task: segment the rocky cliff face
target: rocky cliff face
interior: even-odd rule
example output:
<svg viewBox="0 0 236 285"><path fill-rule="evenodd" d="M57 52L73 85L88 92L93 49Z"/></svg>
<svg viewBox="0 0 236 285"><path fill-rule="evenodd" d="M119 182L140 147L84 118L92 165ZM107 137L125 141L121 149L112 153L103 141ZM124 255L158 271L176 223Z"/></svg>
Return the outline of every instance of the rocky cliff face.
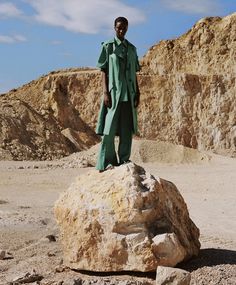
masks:
<svg viewBox="0 0 236 285"><path fill-rule="evenodd" d="M179 73L179 74L167 76L149 75L143 76L140 81L142 88L149 96L143 96L142 106L139 110L140 134L145 138L162 140L202 150L208 150L227 155L235 155L236 143L236 107L234 102L236 98L235 91L235 78L231 78L227 79L227 75L219 75L201 76L193 74Z"/></svg>
<svg viewBox="0 0 236 285"><path fill-rule="evenodd" d="M235 77L236 71L236 13L224 18L205 18L196 23L191 30L179 38L172 40L162 41L149 50L142 60L142 71L138 76L141 92L141 103L139 109L139 129L141 137L166 141L202 150L208 150L227 155L236 156L236 95L235 91L236 83ZM54 120L62 135L73 147L69 147L68 152L81 148L80 138L83 137L83 147L91 145L97 141L93 131L95 127L101 98L101 77L99 71L86 69L72 69L58 72L53 72L20 88L0 97L0 101L5 100L9 101L17 99L32 108L42 117L49 116ZM0 144L6 140L1 131Z"/></svg>
<svg viewBox="0 0 236 285"><path fill-rule="evenodd" d="M202 150L212 150L219 153L235 155L236 145L236 108L235 103L236 97L235 93L236 55L236 13L224 18L205 18L196 23L191 30L176 40L161 41L158 45L153 46L144 57L142 61L143 66L141 84L146 93L151 95L144 98L145 110L146 115L142 116L141 131L142 135L149 138L153 136L165 140ZM150 113L153 126L153 132L148 128L143 127L148 119Z"/></svg>
<svg viewBox="0 0 236 285"><path fill-rule="evenodd" d="M143 59L143 72L150 74L161 75L174 75L177 73L184 73L204 76L215 75L227 75L234 76L236 73L235 61L236 57L236 29L236 13L223 18L217 17L212 17L204 18L197 22L187 33L176 39L172 40L160 41L160 43L151 47Z"/></svg>
<svg viewBox="0 0 236 285"><path fill-rule="evenodd" d="M54 81L53 73L47 76L23 86L17 90L12 90L11 92L0 97L0 159L28 160L35 159L42 160L60 158L73 152L87 149L98 142L99 140L95 133L82 119L78 111L71 102L66 88L71 89L63 79L63 71L61 76Z"/></svg>

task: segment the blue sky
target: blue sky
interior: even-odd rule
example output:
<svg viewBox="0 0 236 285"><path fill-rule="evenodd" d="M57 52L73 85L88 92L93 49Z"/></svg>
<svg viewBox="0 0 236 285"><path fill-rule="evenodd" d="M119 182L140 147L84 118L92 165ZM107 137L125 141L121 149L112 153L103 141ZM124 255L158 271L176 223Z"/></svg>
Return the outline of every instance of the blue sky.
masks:
<svg viewBox="0 0 236 285"><path fill-rule="evenodd" d="M207 16L224 16L236 12L236 0L120 0L0 0L0 93L8 91L51 71L63 68L87 66L94 67L100 50L100 42L113 37L113 21L118 16L126 16L129 20L129 30L126 37L137 46L139 57L143 56L152 45L163 39L175 38L186 32L196 22L200 19Z"/></svg>

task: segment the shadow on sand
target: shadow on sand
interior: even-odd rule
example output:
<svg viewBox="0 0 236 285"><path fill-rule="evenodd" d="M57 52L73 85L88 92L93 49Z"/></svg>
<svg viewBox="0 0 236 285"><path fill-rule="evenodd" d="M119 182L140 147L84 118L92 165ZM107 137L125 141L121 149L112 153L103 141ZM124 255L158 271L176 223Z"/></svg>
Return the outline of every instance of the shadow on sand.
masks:
<svg viewBox="0 0 236 285"><path fill-rule="evenodd" d="M210 267L218 265L229 264L233 265L236 264L236 251L223 249L207 248L209 249L204 249L200 250L199 256L195 258L184 263L179 264L177 267L180 268L190 271L193 271L199 268L205 267L206 266Z"/></svg>

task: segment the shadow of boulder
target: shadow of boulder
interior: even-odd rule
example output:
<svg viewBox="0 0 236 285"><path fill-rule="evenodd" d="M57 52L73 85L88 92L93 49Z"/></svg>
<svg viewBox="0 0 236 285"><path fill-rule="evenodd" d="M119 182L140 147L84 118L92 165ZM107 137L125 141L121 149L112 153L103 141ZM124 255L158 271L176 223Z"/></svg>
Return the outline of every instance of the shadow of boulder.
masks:
<svg viewBox="0 0 236 285"><path fill-rule="evenodd" d="M178 267L189 271L193 271L200 268L207 266L210 267L218 265L228 264L235 265L236 263L236 251L223 249L208 248L206 249L201 249L199 254L198 257L192 259L187 262L180 263Z"/></svg>

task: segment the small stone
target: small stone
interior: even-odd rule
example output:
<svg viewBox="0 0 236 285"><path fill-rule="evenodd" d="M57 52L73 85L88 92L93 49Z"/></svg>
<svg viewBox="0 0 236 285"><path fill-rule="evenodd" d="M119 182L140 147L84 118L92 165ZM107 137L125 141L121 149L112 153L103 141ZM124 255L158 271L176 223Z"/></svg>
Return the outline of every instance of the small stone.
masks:
<svg viewBox="0 0 236 285"><path fill-rule="evenodd" d="M74 279L74 284L72 285L83 285L84 284L83 279L79 278L75 280ZM92 284L89 282L88 282L88 283Z"/></svg>
<svg viewBox="0 0 236 285"><path fill-rule="evenodd" d="M4 259L13 259L14 258L12 253L8 252L6 252L5 255Z"/></svg>
<svg viewBox="0 0 236 285"><path fill-rule="evenodd" d="M0 250L0 260L3 260L4 259L6 255L6 251L2 250Z"/></svg>
<svg viewBox="0 0 236 285"><path fill-rule="evenodd" d="M55 270L56 273L60 273L65 271L69 268L66 266L60 265L56 267Z"/></svg>
<svg viewBox="0 0 236 285"><path fill-rule="evenodd" d="M157 267L156 276L156 285L189 285L191 280L191 276L190 273L184 270L175 268L159 266Z"/></svg>
<svg viewBox="0 0 236 285"><path fill-rule="evenodd" d="M53 252L48 252L47 255L50 257L55 256L57 255Z"/></svg>
<svg viewBox="0 0 236 285"><path fill-rule="evenodd" d="M46 238L49 238L47 239L51 242L56 242L56 237L55 236L51 234L52 235L47 235Z"/></svg>
<svg viewBox="0 0 236 285"><path fill-rule="evenodd" d="M0 204L5 204L9 203L9 202L5 200L1 200L0 198Z"/></svg>
<svg viewBox="0 0 236 285"><path fill-rule="evenodd" d="M27 272L28 273L24 273L14 278L12 281L13 284L18 284L31 283L39 281L41 281L44 277L38 274L37 274L35 270L34 269L31 273Z"/></svg>
<svg viewBox="0 0 236 285"><path fill-rule="evenodd" d="M44 219L40 220L40 221L43 225L47 225L47 221Z"/></svg>

